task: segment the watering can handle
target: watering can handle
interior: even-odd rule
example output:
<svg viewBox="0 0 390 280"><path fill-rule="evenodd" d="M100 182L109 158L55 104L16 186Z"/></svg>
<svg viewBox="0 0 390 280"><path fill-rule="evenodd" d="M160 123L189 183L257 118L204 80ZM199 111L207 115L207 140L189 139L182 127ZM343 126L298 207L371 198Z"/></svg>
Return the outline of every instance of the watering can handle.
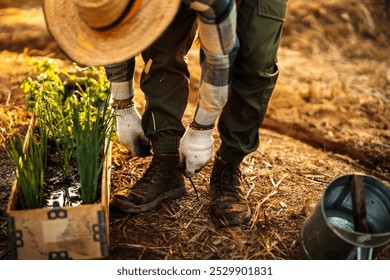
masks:
<svg viewBox="0 0 390 280"><path fill-rule="evenodd" d="M360 247L356 248L356 254L357 260L372 260L373 258L373 248L369 248Z"/></svg>
<svg viewBox="0 0 390 280"><path fill-rule="evenodd" d="M365 233L369 233L369 227L367 221L367 216L365 204L364 183L363 176L357 175L351 175L349 182L350 188L351 188L354 218L355 231ZM373 256L373 248L357 247L356 250L356 260L371 260Z"/></svg>
<svg viewBox="0 0 390 280"><path fill-rule="evenodd" d="M364 183L363 176L359 175L351 175L348 183L351 189L352 199L354 218L355 231L365 233L369 233L369 228L367 220L367 216L365 204Z"/></svg>

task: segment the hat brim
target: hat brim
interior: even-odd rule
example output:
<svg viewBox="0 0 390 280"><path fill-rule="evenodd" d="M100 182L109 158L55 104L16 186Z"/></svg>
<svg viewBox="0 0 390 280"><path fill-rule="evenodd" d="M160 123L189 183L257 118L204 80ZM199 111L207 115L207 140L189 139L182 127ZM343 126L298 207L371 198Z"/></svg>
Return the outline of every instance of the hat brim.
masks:
<svg viewBox="0 0 390 280"><path fill-rule="evenodd" d="M80 64L92 66L109 65L125 61L137 55L153 43L165 30L172 21L178 10L181 0L144 0L136 14L134 16L108 31L97 31L86 25L78 15L76 7L73 1L61 0L43 0L43 8L47 27L53 38L70 59Z"/></svg>

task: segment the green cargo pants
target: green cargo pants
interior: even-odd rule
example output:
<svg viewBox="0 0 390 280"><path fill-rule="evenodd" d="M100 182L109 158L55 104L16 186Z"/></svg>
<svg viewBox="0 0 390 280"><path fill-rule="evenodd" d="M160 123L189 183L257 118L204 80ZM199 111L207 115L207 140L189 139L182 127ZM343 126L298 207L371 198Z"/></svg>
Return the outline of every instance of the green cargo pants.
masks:
<svg viewBox="0 0 390 280"><path fill-rule="evenodd" d="M182 118L188 102L189 86L189 82L190 74L187 67L187 54L192 45L196 32L196 13L185 4L182 5L174 20L160 38L141 54L146 65L144 70L141 75L140 88L144 92L146 99L146 107L142 119L142 125L146 136L151 140L154 153L177 153L181 137L184 133L185 129L182 123Z"/></svg>
<svg viewBox="0 0 390 280"><path fill-rule="evenodd" d="M287 6L287 0L242 0L238 14L237 30L240 43L240 48L233 75L232 91L220 117L218 124L218 128L222 142L218 152L223 159L234 164L241 162L244 157L258 148L259 144L259 129L265 117L269 101L278 77L277 58L277 53ZM190 48L196 32L196 13L186 5L182 5L181 10L168 28L154 44L142 53L146 66L141 76L141 89L145 94L147 103L142 119L142 123L145 133L152 141L154 153L171 153L177 151L180 139L185 130L182 124L182 119L188 100L188 93L189 73L187 68L186 55Z"/></svg>
<svg viewBox="0 0 390 280"><path fill-rule="evenodd" d="M218 128L222 142L218 152L225 161L235 164L240 163L246 155L256 150L260 144L259 129L265 117L270 99L278 78L277 54L287 7L287 0L242 0L238 13L237 32L240 43L240 47L233 72L232 92L219 119Z"/></svg>

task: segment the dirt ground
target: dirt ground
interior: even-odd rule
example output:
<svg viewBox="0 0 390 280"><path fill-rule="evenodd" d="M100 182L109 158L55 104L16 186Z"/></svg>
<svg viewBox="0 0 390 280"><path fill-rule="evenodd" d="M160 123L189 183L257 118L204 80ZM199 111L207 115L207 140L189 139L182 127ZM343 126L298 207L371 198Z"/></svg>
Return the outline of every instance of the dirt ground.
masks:
<svg viewBox="0 0 390 280"><path fill-rule="evenodd" d="M390 53L388 49L390 42L390 10L389 1L324 0L318 1L290 0L279 56L280 77L271 101L266 120L260 129L261 145L257 151L247 157L242 165L243 182L254 213L251 223L242 227L218 229L213 226L208 213L209 208L208 186L211 162L193 180L199 192L199 201L188 181L188 193L178 200L166 202L153 211L137 215L125 215L114 209L110 209L110 250L112 259L281 259L290 260L303 259L299 246L301 228L331 181L342 175L355 173L373 176L390 186ZM69 63L47 33L39 1L19 1L3 0L0 4L0 247L0 259L9 259L7 222L5 211L14 177L13 169L5 150L5 122L15 131L25 133L31 116L27 111L23 91L18 87L31 72L28 61L31 57L48 57ZM150 160L132 157L119 143L114 143L113 154L112 191L129 186L141 177ZM190 103L183 120L184 125L189 123L195 106L199 81L199 67L197 57L197 51L194 47L189 54L189 65L191 73L191 92ZM390 260L390 249L389 245L378 255L378 259ZM143 94L137 89L137 99L143 105ZM142 61L137 67L137 78L142 70ZM220 141L215 130L216 148Z"/></svg>

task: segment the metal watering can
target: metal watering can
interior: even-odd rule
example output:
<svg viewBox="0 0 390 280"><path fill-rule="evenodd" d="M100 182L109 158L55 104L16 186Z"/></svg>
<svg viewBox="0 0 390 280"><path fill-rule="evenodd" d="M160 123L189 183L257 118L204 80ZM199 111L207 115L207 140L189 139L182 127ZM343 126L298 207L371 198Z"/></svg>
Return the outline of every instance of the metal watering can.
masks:
<svg viewBox="0 0 390 280"><path fill-rule="evenodd" d="M314 209L312 214L305 222L301 231L301 235L300 242L301 250L305 258L320 260L340 259L351 260L358 259L365 260L374 259L390 241L390 188L380 181L370 176L352 174L339 177L332 181L325 190L323 196Z"/></svg>

